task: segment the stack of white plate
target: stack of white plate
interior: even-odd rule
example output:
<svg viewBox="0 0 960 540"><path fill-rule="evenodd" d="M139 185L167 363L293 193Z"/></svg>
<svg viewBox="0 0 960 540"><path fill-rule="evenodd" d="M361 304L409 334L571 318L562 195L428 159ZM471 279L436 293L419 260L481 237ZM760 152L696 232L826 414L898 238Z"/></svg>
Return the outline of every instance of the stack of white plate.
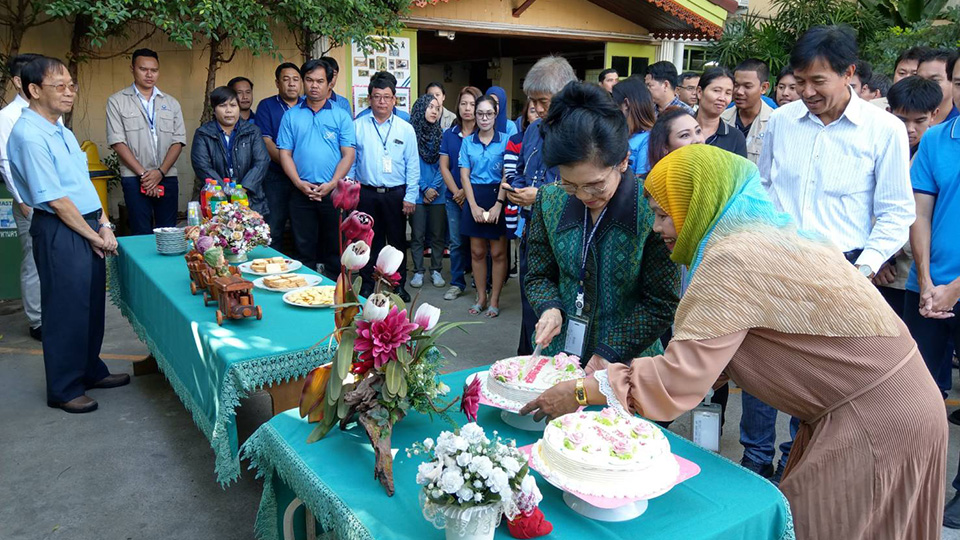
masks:
<svg viewBox="0 0 960 540"><path fill-rule="evenodd" d="M185 253L189 249L187 241L184 235L184 230L176 227L163 227L154 229L156 240L157 249L159 253L166 255L177 255Z"/></svg>

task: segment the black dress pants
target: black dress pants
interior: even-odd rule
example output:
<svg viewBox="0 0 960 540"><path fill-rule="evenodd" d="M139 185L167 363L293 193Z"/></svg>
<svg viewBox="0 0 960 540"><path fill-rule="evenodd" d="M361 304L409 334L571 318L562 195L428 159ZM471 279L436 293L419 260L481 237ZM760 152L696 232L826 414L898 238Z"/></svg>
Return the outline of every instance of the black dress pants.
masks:
<svg viewBox="0 0 960 540"><path fill-rule="evenodd" d="M37 209L32 221L33 252L40 280L43 336L42 342L48 403L64 403L83 395L87 389L110 374L100 357L105 321L105 260L93 252L89 242L66 225L56 215ZM83 216L88 224L95 231L99 217L99 211Z"/></svg>
<svg viewBox="0 0 960 540"><path fill-rule="evenodd" d="M298 189L292 189L290 201L290 218L297 251L304 266L316 271L318 263L323 265L323 274L330 279L336 280L340 272L339 233L338 210L333 206L332 197L324 197L322 201L312 201Z"/></svg>
<svg viewBox="0 0 960 540"><path fill-rule="evenodd" d="M404 253L404 258L398 270L400 277L398 289L403 289L406 281L407 263L406 254L408 246L406 231L407 219L403 212L403 203L406 190L406 186L400 186L389 188L376 188L363 185L361 191L357 210L369 214L374 220L374 237L370 262L361 272L363 280L362 291L368 295L375 285L373 281L373 271L378 254L383 247L388 244Z"/></svg>

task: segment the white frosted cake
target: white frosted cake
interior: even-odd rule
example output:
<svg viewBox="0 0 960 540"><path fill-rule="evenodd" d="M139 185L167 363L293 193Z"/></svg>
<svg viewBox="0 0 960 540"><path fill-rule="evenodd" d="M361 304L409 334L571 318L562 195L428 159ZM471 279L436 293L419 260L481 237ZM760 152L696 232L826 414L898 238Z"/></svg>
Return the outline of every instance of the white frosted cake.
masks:
<svg viewBox="0 0 960 540"><path fill-rule="evenodd" d="M658 426L638 417L623 417L608 407L602 411L584 411L568 414L552 421L546 427L541 441L534 447L535 457L545 469L540 471L562 487L590 495L612 497L639 497L660 495L674 485L679 473L678 462L671 452L669 442Z"/></svg>
<svg viewBox="0 0 960 540"><path fill-rule="evenodd" d="M578 357L561 353L555 356L539 356L535 361L529 356L521 356L509 358L495 362L489 369L485 386L489 398L496 401L506 400L523 405L533 400L546 390L560 382L585 377L585 373L580 367L580 362Z"/></svg>

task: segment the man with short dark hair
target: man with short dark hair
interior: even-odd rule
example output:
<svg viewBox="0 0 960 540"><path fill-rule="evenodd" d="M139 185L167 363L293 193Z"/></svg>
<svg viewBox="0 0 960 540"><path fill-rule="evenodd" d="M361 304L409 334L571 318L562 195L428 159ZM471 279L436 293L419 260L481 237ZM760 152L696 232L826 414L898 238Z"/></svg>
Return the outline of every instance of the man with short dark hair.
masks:
<svg viewBox="0 0 960 540"><path fill-rule="evenodd" d="M856 64L855 72L851 80L851 86L857 95L861 95L862 87L870 80L873 75L872 67L869 62L861 59Z"/></svg>
<svg viewBox="0 0 960 540"><path fill-rule="evenodd" d="M302 102L302 82L299 67L292 63L286 61L275 68L275 83L279 94L262 99L256 109L260 112L255 118L255 123L260 130L271 161L263 183L268 212L264 217L271 231L271 248L281 251L283 238L286 225L289 220L291 199L294 189L290 180L285 174L281 165L280 154L276 144L282 119L288 110Z"/></svg>
<svg viewBox="0 0 960 540"><path fill-rule="evenodd" d="M449 110L444 106L445 96L445 89L442 83L435 81L428 83L425 89L425 93L433 95L438 101L442 110L440 121L441 130L447 130L453 124L457 117L456 114Z"/></svg>
<svg viewBox="0 0 960 540"><path fill-rule="evenodd" d="M294 187L290 202L290 217L295 243L303 264L322 273L333 280L340 274L339 235L338 213L332 202L332 194L339 180L347 176L354 162L356 139L352 120L347 112L329 101L329 81L333 75L333 67L323 60L316 59L306 62L300 69L307 99L286 111L281 121L276 144L284 172Z"/></svg>
<svg viewBox="0 0 960 540"><path fill-rule="evenodd" d="M133 235L151 234L154 227L172 227L176 225L179 189L177 170L175 164L186 142L186 133L181 106L176 99L160 91L156 86L159 73L159 62L157 53L149 49L139 49L133 52L131 70L134 80L133 84L108 97L106 108L106 128L107 142L120 158L121 183L131 231Z"/></svg>
<svg viewBox="0 0 960 540"><path fill-rule="evenodd" d="M677 106L693 113L693 109L687 104L680 100L676 93L678 78L678 73L674 64L668 61L661 61L650 65L644 79L647 87L655 104L657 114L670 107Z"/></svg>
<svg viewBox="0 0 960 540"><path fill-rule="evenodd" d="M11 133L23 110L29 106L28 96L22 84L21 71L24 66L42 56L34 53L24 53L11 58L6 65L17 93L13 101L0 110L0 160L3 164L0 168L4 181L14 200L13 214L17 229L17 235L21 243L20 286L23 307L29 326L29 335L40 342L42 336L41 303L39 278L35 261L33 256L32 237L30 233L33 211L23 200L14 182L10 168L7 144Z"/></svg>
<svg viewBox="0 0 960 540"><path fill-rule="evenodd" d="M891 85L890 79L885 75L874 72L871 78L863 83L860 94L861 99L868 101L872 101L881 98L886 97Z"/></svg>
<svg viewBox="0 0 960 540"><path fill-rule="evenodd" d="M679 74L678 81L678 85L676 91L677 97L692 108L696 109L698 105L697 89L700 77L700 74L690 71Z"/></svg>
<svg viewBox="0 0 960 540"><path fill-rule="evenodd" d="M768 121L774 109L767 104L762 98L769 89L769 69L766 63L757 59L747 59L740 63L734 70L734 90L733 94L734 108L729 108L721 114L721 119L731 127L738 129L746 138L747 156L752 162L757 163L760 155Z"/></svg>
<svg viewBox="0 0 960 540"><path fill-rule="evenodd" d="M335 58L328 56L324 56L319 59L326 62L333 70L333 76L329 83L329 94L328 98L331 103L342 108L353 118L353 112L350 102L347 97L337 94L334 89L339 77L339 64Z"/></svg>
<svg viewBox="0 0 960 540"><path fill-rule="evenodd" d="M378 72L372 76L368 88L371 114L358 117L354 123L357 135L357 156L352 175L362 184L358 210L373 216L375 232L370 263L361 272L363 283L361 295L368 296L374 288L373 272L376 256L385 245L390 245L404 253L404 258L398 271L400 277L395 291L406 303L410 298L404 286L406 281L406 253L407 249L406 220L414 212L419 191L420 162L417 138L413 126L394 113L396 101L396 78L387 72Z"/></svg>
<svg viewBox="0 0 960 540"><path fill-rule="evenodd" d="M395 76L391 73L387 71L383 71L375 73L390 84L393 88L397 87L398 82ZM410 116L407 111L397 108L395 104L392 110L392 114L400 118L406 122L410 123ZM373 110L371 101L370 106L360 111L356 116L357 119L371 114Z"/></svg>
<svg viewBox="0 0 960 540"><path fill-rule="evenodd" d="M895 62L892 83L894 84L906 77L916 75L920 59L924 57L931 49L924 46L915 46L901 52L898 56ZM889 107L886 98L878 98L871 101L871 103L885 110Z"/></svg>
<svg viewBox="0 0 960 540"><path fill-rule="evenodd" d="M118 387L129 383L129 374L111 375L100 356L104 331L106 274L104 256L115 254L118 245L113 230L89 177L85 155L72 132L59 123L60 117L72 110L78 89L66 67L59 59L40 57L23 66L19 75L31 105L23 110L10 135L8 146L10 167L14 182L25 203L34 210L31 232L34 241L33 252L38 271L42 297L43 349L48 405L72 413L89 413L97 408L97 402L84 394L88 389Z"/></svg>
<svg viewBox="0 0 960 540"><path fill-rule="evenodd" d="M952 67L956 62L958 55L957 51L948 49L929 50L920 60L917 71L917 75L937 83L940 87L943 94L939 110L932 120L932 126L952 120L960 114L957 108L953 103L953 71Z"/></svg>
<svg viewBox="0 0 960 540"><path fill-rule="evenodd" d="M608 93L612 93L613 86L615 86L619 81L619 74L615 69L611 68L603 69L599 74L598 79L600 86L604 88Z"/></svg>
<svg viewBox="0 0 960 540"><path fill-rule="evenodd" d="M255 113L252 109L253 101L253 84L251 80L242 76L231 78L227 85L230 88L236 93L240 112L240 119L248 122L255 123Z"/></svg>
<svg viewBox="0 0 960 540"><path fill-rule="evenodd" d="M770 117L758 165L761 179L776 207L792 216L800 229L818 233L835 244L863 275L870 278L905 244L914 215L914 203L909 180L909 150L906 132L898 119L860 99L849 85L859 56L856 38L848 27L818 26L807 31L793 48L790 58L801 99L778 108ZM776 413L773 409L766 437L759 435L754 440L763 442L744 454L754 467L771 470ZM789 452L789 444L785 443L779 469L781 473ZM792 433L797 429L798 422L795 418L791 423Z"/></svg>

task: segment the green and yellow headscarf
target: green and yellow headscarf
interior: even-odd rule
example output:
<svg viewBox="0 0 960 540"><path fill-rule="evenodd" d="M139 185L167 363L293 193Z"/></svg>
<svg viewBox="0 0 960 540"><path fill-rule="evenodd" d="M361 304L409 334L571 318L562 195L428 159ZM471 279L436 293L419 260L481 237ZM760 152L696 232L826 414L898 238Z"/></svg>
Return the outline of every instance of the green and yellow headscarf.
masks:
<svg viewBox="0 0 960 540"><path fill-rule="evenodd" d="M708 339L751 328L765 328L787 333L842 337L893 336L899 333L898 319L874 286L848 263L838 248L819 236L798 231L790 215L777 211L760 182L758 170L750 161L715 147L697 143L673 151L653 168L645 182L645 189L673 220L678 234L671 260L688 266L693 277L676 313L674 340Z"/></svg>

